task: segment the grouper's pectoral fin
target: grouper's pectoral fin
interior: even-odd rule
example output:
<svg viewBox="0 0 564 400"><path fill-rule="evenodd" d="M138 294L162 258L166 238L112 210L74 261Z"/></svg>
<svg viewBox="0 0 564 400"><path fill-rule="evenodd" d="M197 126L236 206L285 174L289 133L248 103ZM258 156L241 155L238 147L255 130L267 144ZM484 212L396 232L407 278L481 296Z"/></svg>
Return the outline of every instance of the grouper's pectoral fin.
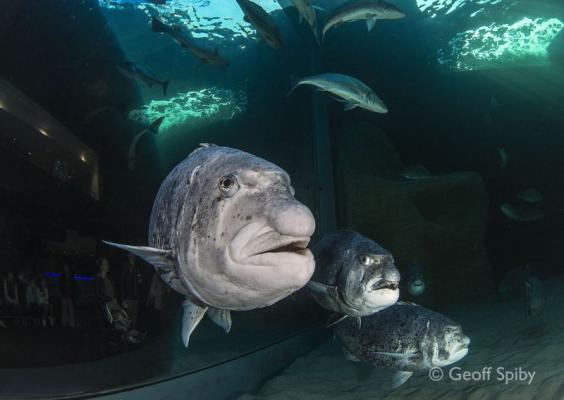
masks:
<svg viewBox="0 0 564 400"><path fill-rule="evenodd" d="M134 246L115 243L107 241L102 242L110 246L116 247L129 252L141 258L151 264L156 268L163 268L167 270L171 268L174 264L172 257L172 251L159 249L145 246Z"/></svg>
<svg viewBox="0 0 564 400"><path fill-rule="evenodd" d="M333 326L347 318L349 316L346 314L333 313L329 318L327 322L326 328L328 328Z"/></svg>
<svg viewBox="0 0 564 400"><path fill-rule="evenodd" d="M324 294L333 298L337 298L338 296L338 288L334 286L331 286L320 283L313 281L309 281L306 286L317 293Z"/></svg>
<svg viewBox="0 0 564 400"><path fill-rule="evenodd" d="M175 267L175 261L171 250L165 250L143 246L135 246L113 243L114 242L103 241L105 244L122 249L141 258L147 262L153 265L161 277L168 285L181 294L186 295L187 291L178 277Z"/></svg>
<svg viewBox="0 0 564 400"><path fill-rule="evenodd" d="M188 347L190 336L201 320L208 309L208 307L196 305L187 299L182 302L184 310L182 320L182 330L181 334L183 343L185 347Z"/></svg>
<svg viewBox="0 0 564 400"><path fill-rule="evenodd" d="M211 321L223 329L227 333L229 333L232 325L231 315L229 310L209 308L207 314Z"/></svg>
<svg viewBox="0 0 564 400"><path fill-rule="evenodd" d="M406 362L411 358L415 357L419 354L416 352L398 353L386 352L372 351L371 354L385 356L400 360Z"/></svg>
<svg viewBox="0 0 564 400"><path fill-rule="evenodd" d="M394 374L394 375L392 379L392 385L391 385L393 389L397 389L400 386L404 384L413 374L413 372L407 371L399 371Z"/></svg>

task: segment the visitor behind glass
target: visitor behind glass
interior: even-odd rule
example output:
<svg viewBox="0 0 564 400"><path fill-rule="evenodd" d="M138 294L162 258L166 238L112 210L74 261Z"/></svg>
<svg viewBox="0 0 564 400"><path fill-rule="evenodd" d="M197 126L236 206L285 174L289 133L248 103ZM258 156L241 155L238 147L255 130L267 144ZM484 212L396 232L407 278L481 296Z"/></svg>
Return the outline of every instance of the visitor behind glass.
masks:
<svg viewBox="0 0 564 400"><path fill-rule="evenodd" d="M75 291L75 284L73 274L71 274L68 264L65 264L63 273L60 279L61 307L62 307L61 314L61 325L65 327L76 328L75 319L74 303Z"/></svg>

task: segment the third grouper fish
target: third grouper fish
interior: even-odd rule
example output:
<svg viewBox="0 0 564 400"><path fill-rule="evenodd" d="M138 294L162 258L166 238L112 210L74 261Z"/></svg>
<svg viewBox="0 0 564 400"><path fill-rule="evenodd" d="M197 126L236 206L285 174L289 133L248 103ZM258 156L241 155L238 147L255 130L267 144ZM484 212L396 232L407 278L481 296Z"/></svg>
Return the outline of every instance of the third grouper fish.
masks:
<svg viewBox="0 0 564 400"><path fill-rule="evenodd" d="M381 99L376 95L372 89L362 82L355 78L347 75L336 73L328 73L324 74L306 77L300 79L293 83L292 88L289 94L297 87L305 84L315 86L321 91L325 91L331 93L337 101L345 102L345 111L351 110L357 107L363 108L367 110L379 113L387 113L388 109Z"/></svg>
<svg viewBox="0 0 564 400"><path fill-rule="evenodd" d="M167 176L160 188L153 206L149 228L149 248L105 242L137 255L153 265L164 281L178 292L185 296L182 335L184 346L188 345L190 335L206 312L212 321L229 333L231 326L230 310L250 310L268 306L288 296L305 285L314 271L314 257L306 247L315 229L314 217L308 208L295 199L288 174L275 164L240 150L212 145L204 145L194 151Z"/></svg>
<svg viewBox="0 0 564 400"><path fill-rule="evenodd" d="M357 362L361 361L375 366L390 367L398 370L393 380L392 387L396 388L403 384L415 371L428 371L432 368L449 366L467 356L470 339L463 333L461 325L443 315L411 303L397 302L396 304L380 312L362 319L362 325L360 329L351 321L346 321L336 326L335 332L343 344L343 351L347 359Z"/></svg>
<svg viewBox="0 0 564 400"><path fill-rule="evenodd" d="M311 281L307 285L312 291L313 298L324 308L336 313L333 324L349 316L355 318L360 326L360 317L370 315L392 305L398 300L400 275L394 264L394 258L389 252L373 241L354 231L339 231L334 234L324 236L312 249L316 262L316 269Z"/></svg>

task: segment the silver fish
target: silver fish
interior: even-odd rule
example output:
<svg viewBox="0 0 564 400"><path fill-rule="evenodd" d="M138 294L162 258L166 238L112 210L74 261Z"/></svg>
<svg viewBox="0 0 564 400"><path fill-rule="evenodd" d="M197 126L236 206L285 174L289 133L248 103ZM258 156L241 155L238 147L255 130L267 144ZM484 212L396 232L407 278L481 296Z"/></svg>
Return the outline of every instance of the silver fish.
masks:
<svg viewBox="0 0 564 400"><path fill-rule="evenodd" d="M518 207L509 203L505 203L500 206L500 208L503 214L507 217L513 220L521 222L531 222L541 220L544 216L544 212L541 210L536 208Z"/></svg>
<svg viewBox="0 0 564 400"><path fill-rule="evenodd" d="M154 85L158 85L162 87L163 95L166 96L167 94L167 89L170 81L163 81L159 79L150 71L146 68L132 62L126 62L117 66L117 68L122 74L130 79L140 81L145 83L148 87L152 87Z"/></svg>
<svg viewBox="0 0 564 400"><path fill-rule="evenodd" d="M324 74L306 77L302 78L295 82L289 94L297 87L301 85L311 85L316 87L322 91L326 91L337 97L336 100L345 103L344 111L348 111L358 107L371 111L379 113L387 113L388 109L383 102L372 89L362 82L355 78L347 75L335 73Z"/></svg>
<svg viewBox="0 0 564 400"><path fill-rule="evenodd" d="M178 27L167 25L157 18L153 16L151 19L151 28L154 32L165 33L171 36L180 46L184 48L203 63L221 67L227 67L230 65L229 61L224 58L220 55L218 50L205 45L205 44L196 42L187 31L184 31Z"/></svg>
<svg viewBox="0 0 564 400"><path fill-rule="evenodd" d="M543 195L537 190L533 188L530 188L518 194L517 193L517 198L522 201L529 203L537 203L542 201L543 199Z"/></svg>
<svg viewBox="0 0 564 400"><path fill-rule="evenodd" d="M362 325L360 329L353 321L347 320L337 325L335 329L335 333L343 343L343 350L345 357L351 361L360 361L377 366L389 367L399 370L394 378L393 387L397 388L410 378L413 373L419 371L427 371L434 367L442 367L450 365L467 356L470 340L463 332L459 324L443 315L411 303L397 302L396 304L370 316L362 318Z"/></svg>
<svg viewBox="0 0 564 400"><path fill-rule="evenodd" d="M427 288L427 280L425 276L424 269L420 264L411 264L407 269L407 275L406 284L407 290L410 295L415 297L420 296L424 294Z"/></svg>
<svg viewBox="0 0 564 400"><path fill-rule="evenodd" d="M160 126L164 120L165 116L161 116L154 121L146 128L142 130L137 134L135 136L132 140L129 147L128 154L128 167L132 172L135 167L136 155L136 151L137 145L141 138L147 134L151 133L157 136Z"/></svg>
<svg viewBox="0 0 564 400"><path fill-rule="evenodd" d="M323 40L327 31L333 28L340 26L345 23L359 21L366 21L368 31L371 31L377 20L392 20L404 18L406 14L393 5L381 0L364 0L360 1L349 2L336 9L328 19L323 28L322 33Z"/></svg>
<svg viewBox="0 0 564 400"><path fill-rule="evenodd" d="M424 166L420 165L413 165L415 166L408 167L404 169L401 173L402 176L407 179L413 180L426 179L431 177L431 173Z"/></svg>
<svg viewBox="0 0 564 400"><path fill-rule="evenodd" d="M259 5L249 0L236 0L244 14L244 20L252 25L266 42L275 49L281 48L283 44L281 35L273 18Z"/></svg>
<svg viewBox="0 0 564 400"><path fill-rule="evenodd" d="M297 10L299 15L299 22L301 23L303 19L309 24L319 45L320 41L317 17L315 9L311 4L310 0L292 0L292 3Z"/></svg>
<svg viewBox="0 0 564 400"><path fill-rule="evenodd" d="M400 274L395 266L392 254L370 239L354 231L339 231L335 233L324 236L312 249L316 263L316 269L311 281L307 285L315 301L326 309L338 313L334 321L339 321L347 317L355 318L359 322L360 317L370 315L394 304L399 299L399 288Z"/></svg>
<svg viewBox="0 0 564 400"><path fill-rule="evenodd" d="M228 333L231 327L230 310L250 310L268 306L290 295L308 282L314 270L313 254L306 248L315 228L315 221L309 209L295 199L288 174L275 164L240 150L212 145L204 145L193 152L166 177L160 188L153 206L149 228L149 247L131 246L107 242L106 243L130 252L152 264L165 282L175 290L185 296L182 329L182 341L187 346L191 334L206 313L218 325Z"/></svg>

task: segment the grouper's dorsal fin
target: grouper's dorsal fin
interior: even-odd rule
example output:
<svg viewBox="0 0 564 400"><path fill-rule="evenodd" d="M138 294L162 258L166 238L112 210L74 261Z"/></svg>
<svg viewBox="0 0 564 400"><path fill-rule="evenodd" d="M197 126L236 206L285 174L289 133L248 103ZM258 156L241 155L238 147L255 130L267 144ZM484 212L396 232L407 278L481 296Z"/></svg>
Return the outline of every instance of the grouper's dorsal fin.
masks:
<svg viewBox="0 0 564 400"><path fill-rule="evenodd" d="M229 333L231 328L232 323L230 311L228 310L212 308L209 308L207 314L211 321L220 327L227 333Z"/></svg>
<svg viewBox="0 0 564 400"><path fill-rule="evenodd" d="M190 336L201 320L205 314L208 309L208 307L195 304L190 301L191 300L185 299L182 304L184 309L182 320L182 329L181 333L182 341L185 347L188 347Z"/></svg>

